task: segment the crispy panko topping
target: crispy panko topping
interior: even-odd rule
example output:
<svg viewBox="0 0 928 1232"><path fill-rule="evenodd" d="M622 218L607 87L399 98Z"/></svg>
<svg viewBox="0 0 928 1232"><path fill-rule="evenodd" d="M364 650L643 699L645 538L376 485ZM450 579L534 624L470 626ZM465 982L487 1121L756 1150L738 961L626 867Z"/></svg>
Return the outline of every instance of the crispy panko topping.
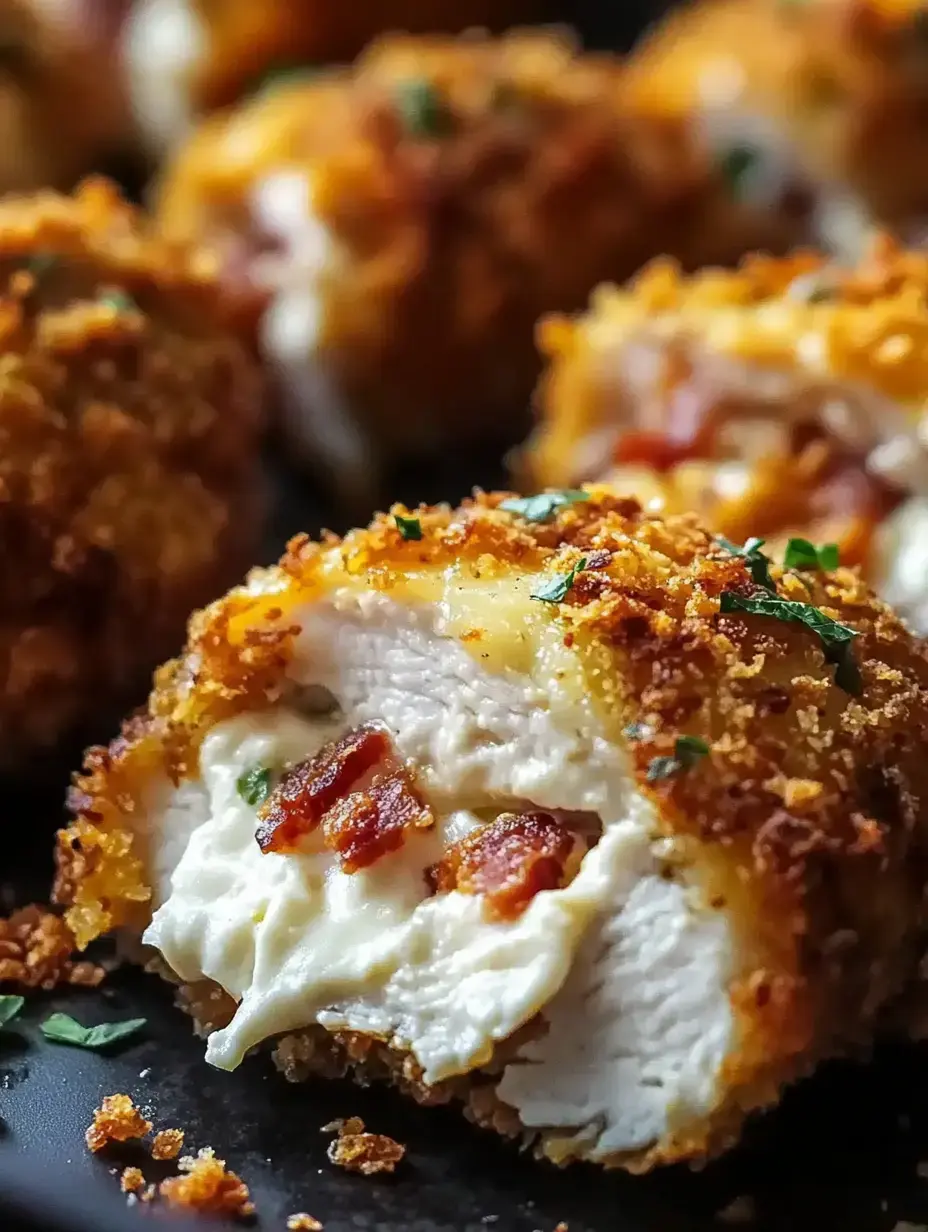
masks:
<svg viewBox="0 0 928 1232"><path fill-rule="evenodd" d="M123 1169L120 1178L120 1187L123 1193L136 1193L144 1187L145 1183L144 1175L139 1168L130 1166Z"/></svg>
<svg viewBox="0 0 928 1232"><path fill-rule="evenodd" d="M170 1128L159 1131L154 1137L151 1148L152 1159L163 1161L176 1158L182 1148L185 1136L183 1131L175 1128Z"/></svg>
<svg viewBox="0 0 928 1232"><path fill-rule="evenodd" d="M0 918L0 985L11 983L24 988L39 988L48 991L62 984L95 987L101 983L106 973L102 967L86 961L71 961L76 942L66 921L60 916L36 904L32 904L16 911L6 919Z"/></svg>
<svg viewBox="0 0 928 1232"><path fill-rule="evenodd" d="M217 1158L211 1148L202 1148L195 1157L187 1156L179 1160L180 1175L166 1179L158 1186L158 1193L170 1206L204 1213L248 1217L255 1213L247 1185L232 1170L227 1170L224 1161Z"/></svg>
<svg viewBox="0 0 928 1232"><path fill-rule="evenodd" d="M365 1132L364 1123L358 1116L324 1126L324 1130L337 1129L339 1136L328 1145L328 1156L331 1162L346 1170L368 1175L384 1172L392 1173L405 1155L406 1148L388 1136Z"/></svg>
<svg viewBox="0 0 928 1232"><path fill-rule="evenodd" d="M85 1138L88 1149L94 1152L98 1152L111 1142L122 1142L142 1138L151 1131L152 1125L135 1106L130 1096L122 1093L104 1097L100 1108L94 1111L92 1125L86 1130Z"/></svg>
<svg viewBox="0 0 928 1232"><path fill-rule="evenodd" d="M453 891L484 895L488 916L499 919L513 919L520 915L538 892L557 888L567 883L570 858L577 846L574 834L562 822L543 812L503 813L496 820L452 845L439 863L428 870L427 877L437 893ZM578 851L574 866L578 866L580 856Z"/></svg>

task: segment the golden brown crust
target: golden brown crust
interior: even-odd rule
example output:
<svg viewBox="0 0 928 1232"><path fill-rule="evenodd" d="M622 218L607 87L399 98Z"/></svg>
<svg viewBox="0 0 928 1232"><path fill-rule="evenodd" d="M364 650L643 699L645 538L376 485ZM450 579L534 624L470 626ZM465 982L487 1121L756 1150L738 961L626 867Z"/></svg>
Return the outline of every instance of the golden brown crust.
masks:
<svg viewBox="0 0 928 1232"><path fill-rule="evenodd" d="M275 281L252 194L275 172L302 174L312 181L314 213L332 236L336 253L320 279L324 308L320 353L367 435L389 452L421 453L452 437L457 448L469 439L512 438L539 366L532 336L536 320L546 310L578 310L599 278L625 279L657 252L673 253L687 266L736 260L747 248L786 250L804 234L800 220L740 203L687 124L632 112L619 104L621 68L613 58L579 55L564 35L519 33L499 39L385 38L374 44L351 69L302 84L288 84L207 123L170 165L160 191L159 218L169 235L207 239L226 255L226 269L241 298L243 317L253 325L259 313L253 280ZM411 127L400 103L409 84L432 92L438 116L429 132ZM242 283L242 267L262 272Z"/></svg>
<svg viewBox="0 0 928 1232"><path fill-rule="evenodd" d="M421 540L403 540L392 517L380 514L369 528L318 543L296 538L279 566L194 618L186 657L162 673L146 718L131 726L109 751L93 750L73 797L81 815L59 839L59 894L71 903L68 919L82 944L113 924L144 922L145 876L132 838L132 810L154 776L195 773L197 745L206 729L224 716L274 703L280 695L299 605L347 581L389 593L411 572L454 565L487 578L538 572L563 575L587 559L562 603L550 605L551 618L580 653L587 686L615 740L630 723L637 725L631 745L639 786L655 802L662 829L674 839L675 862L697 866L701 891L732 922L739 958L732 995L739 1040L725 1067L726 1100L713 1122L660 1143L661 1158L685 1156L732 1135L743 1110L775 1099L781 1085L828 1055L870 1038L881 1012L915 977L923 944L928 774L920 738L928 716L928 654L896 618L847 568L827 574L772 569L781 597L814 606L851 627L863 687L856 697L838 687L817 635L801 625L719 608L722 592L751 597L756 590L744 560L724 552L691 516L659 520L604 489L590 489L587 500L562 507L550 522L537 525L499 507L504 494L479 495L459 508L420 508ZM708 753L683 772L656 779L650 772L654 758L672 755L681 734L706 743Z"/></svg>
<svg viewBox="0 0 928 1232"><path fill-rule="evenodd" d="M86 1144L89 1150L96 1153L112 1142L123 1142L142 1138L151 1131L152 1125L135 1106L130 1096L123 1094L113 1094L103 1098L100 1108L94 1111L92 1124L87 1129L85 1135Z"/></svg>
<svg viewBox="0 0 928 1232"><path fill-rule="evenodd" d="M177 644L188 612L239 575L254 542L257 513L258 379L251 361L223 330L220 298L210 259L157 238L108 184L95 180L69 199L49 193L0 201L0 544L0 594L0 760L8 766L47 748L100 711L124 706L138 696L153 665Z"/></svg>

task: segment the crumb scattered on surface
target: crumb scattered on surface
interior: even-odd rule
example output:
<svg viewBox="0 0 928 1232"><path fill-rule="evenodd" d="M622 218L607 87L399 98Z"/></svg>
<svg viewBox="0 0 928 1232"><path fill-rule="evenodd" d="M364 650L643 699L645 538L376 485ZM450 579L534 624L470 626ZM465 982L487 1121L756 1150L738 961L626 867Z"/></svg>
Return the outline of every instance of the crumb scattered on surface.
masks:
<svg viewBox="0 0 928 1232"><path fill-rule="evenodd" d="M157 1132L151 1147L151 1155L156 1160L170 1160L176 1158L179 1154L184 1142L184 1132L178 1129L170 1128Z"/></svg>
<svg viewBox="0 0 928 1232"><path fill-rule="evenodd" d="M149 1203L153 1202L156 1196L157 1192L156 1186L152 1183L149 1183L141 1194L140 1196L140 1200L145 1203Z"/></svg>
<svg viewBox="0 0 928 1232"><path fill-rule="evenodd" d="M186 1156L179 1161L180 1175L163 1180L159 1187L160 1196L171 1206L206 1213L224 1214L245 1217L255 1214L247 1185L233 1172L226 1169L225 1161L217 1158L211 1148L203 1148L196 1157Z"/></svg>
<svg viewBox="0 0 928 1232"><path fill-rule="evenodd" d="M369 1175L384 1172L392 1172L405 1155L406 1148L388 1136L365 1132L363 1121L357 1117L351 1117L344 1121L331 1123L322 1129L326 1130L337 1129L339 1136L328 1145L328 1157L331 1162L347 1170Z"/></svg>
<svg viewBox="0 0 928 1232"><path fill-rule="evenodd" d="M100 1108L94 1111L92 1125L86 1130L85 1138L88 1149L96 1153L112 1141L120 1142L144 1137L152 1129L152 1125L135 1106L131 1098L123 1093L104 1097Z"/></svg>
<svg viewBox="0 0 928 1232"><path fill-rule="evenodd" d="M322 1223L310 1215L304 1212L291 1214L287 1219L286 1226L289 1232L322 1232L323 1227Z"/></svg>
<svg viewBox="0 0 928 1232"><path fill-rule="evenodd" d="M750 1222L755 1218L755 1205L753 1199L750 1195L740 1195L732 1200L729 1204L717 1213L717 1219L723 1223L732 1224L738 1224Z"/></svg>
<svg viewBox="0 0 928 1232"><path fill-rule="evenodd" d="M145 1181L142 1171L136 1167L127 1167L123 1169L120 1178L120 1186L123 1193L134 1193L143 1188Z"/></svg>
<svg viewBox="0 0 928 1232"><path fill-rule="evenodd" d="M33 904L13 912L8 918L0 918L0 984L11 983L24 988L52 989L61 984L97 987L106 975L103 968L87 961L71 961L76 944L71 931L62 917L37 904Z"/></svg>

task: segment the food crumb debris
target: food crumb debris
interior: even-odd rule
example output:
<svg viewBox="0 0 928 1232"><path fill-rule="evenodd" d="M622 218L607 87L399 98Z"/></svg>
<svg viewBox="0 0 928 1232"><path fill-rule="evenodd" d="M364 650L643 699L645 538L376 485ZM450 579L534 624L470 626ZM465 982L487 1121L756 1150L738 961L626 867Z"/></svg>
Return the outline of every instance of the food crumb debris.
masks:
<svg viewBox="0 0 928 1232"><path fill-rule="evenodd" d="M120 1178L120 1187L123 1193L135 1194L139 1190L143 1188L145 1183L144 1176L141 1170L136 1167L127 1167L123 1169Z"/></svg>
<svg viewBox="0 0 928 1232"><path fill-rule="evenodd" d="M729 1204L717 1212L717 1219L723 1223L736 1224L751 1222L755 1217L755 1205L753 1199L750 1195L740 1195L732 1200Z"/></svg>
<svg viewBox="0 0 928 1232"><path fill-rule="evenodd" d="M185 1156L179 1162L180 1175L168 1178L159 1185L159 1194L170 1206L198 1211L247 1217L253 1215L255 1210L246 1184L232 1170L227 1170L224 1161L216 1157L211 1147L200 1149L197 1157Z"/></svg>
<svg viewBox="0 0 928 1232"><path fill-rule="evenodd" d="M15 911L6 918L0 918L0 984L10 983L23 988L49 990L63 984L96 988L106 975L104 968L85 960L71 961L76 946L73 934L62 917L37 904L33 904Z"/></svg>
<svg viewBox="0 0 928 1232"><path fill-rule="evenodd" d="M159 1161L175 1159L179 1154L184 1142L184 1132L178 1129L170 1128L158 1132L152 1142L151 1151L152 1158Z"/></svg>
<svg viewBox="0 0 928 1232"><path fill-rule="evenodd" d="M383 1172L392 1173L405 1155L407 1148L388 1136L365 1132L364 1123L359 1117L351 1117L343 1121L335 1121L323 1127L323 1132L337 1130L339 1136L328 1145L328 1158L332 1163L347 1170L369 1175Z"/></svg>
<svg viewBox="0 0 928 1232"><path fill-rule="evenodd" d="M291 1214L287 1219L286 1226L289 1232L322 1232L323 1227L322 1223L310 1215L304 1212Z"/></svg>
<svg viewBox="0 0 928 1232"><path fill-rule="evenodd" d="M87 1128L85 1138L88 1149L96 1153L113 1141L120 1142L143 1137L151 1130L152 1126L135 1106L131 1098L125 1094L115 1094L104 1097L100 1108L94 1111L92 1125Z"/></svg>

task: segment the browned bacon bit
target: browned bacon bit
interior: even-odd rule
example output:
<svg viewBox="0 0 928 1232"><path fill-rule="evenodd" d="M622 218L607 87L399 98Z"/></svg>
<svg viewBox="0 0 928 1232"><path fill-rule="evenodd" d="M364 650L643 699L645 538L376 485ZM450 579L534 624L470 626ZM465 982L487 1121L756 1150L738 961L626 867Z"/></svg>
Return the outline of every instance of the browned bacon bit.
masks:
<svg viewBox="0 0 928 1232"><path fill-rule="evenodd" d="M346 733L288 772L259 811L260 822L256 835L261 852L285 852L296 848L300 839L317 828L327 810L348 792L358 780L390 752L390 740L386 730L373 724L366 724Z"/></svg>
<svg viewBox="0 0 928 1232"><path fill-rule="evenodd" d="M375 778L367 789L354 792L334 805L322 820L325 844L337 853L343 870L349 874L369 866L382 856L402 846L407 830L430 827L434 822L433 815L422 799L408 771L401 768L389 774Z"/></svg>
<svg viewBox="0 0 928 1232"><path fill-rule="evenodd" d="M495 919L513 919L520 915L539 891L554 889L566 883L576 843L575 836L563 823L543 812L503 813L493 822L454 844L439 863L428 870L428 879L437 893L457 890L463 893L485 895L487 913Z"/></svg>
<svg viewBox="0 0 928 1232"><path fill-rule="evenodd" d="M382 1172L392 1172L405 1155L406 1148L388 1136L365 1132L364 1122L356 1116L324 1128L338 1128L338 1137L328 1145L328 1156L331 1162L344 1169L370 1175Z"/></svg>

